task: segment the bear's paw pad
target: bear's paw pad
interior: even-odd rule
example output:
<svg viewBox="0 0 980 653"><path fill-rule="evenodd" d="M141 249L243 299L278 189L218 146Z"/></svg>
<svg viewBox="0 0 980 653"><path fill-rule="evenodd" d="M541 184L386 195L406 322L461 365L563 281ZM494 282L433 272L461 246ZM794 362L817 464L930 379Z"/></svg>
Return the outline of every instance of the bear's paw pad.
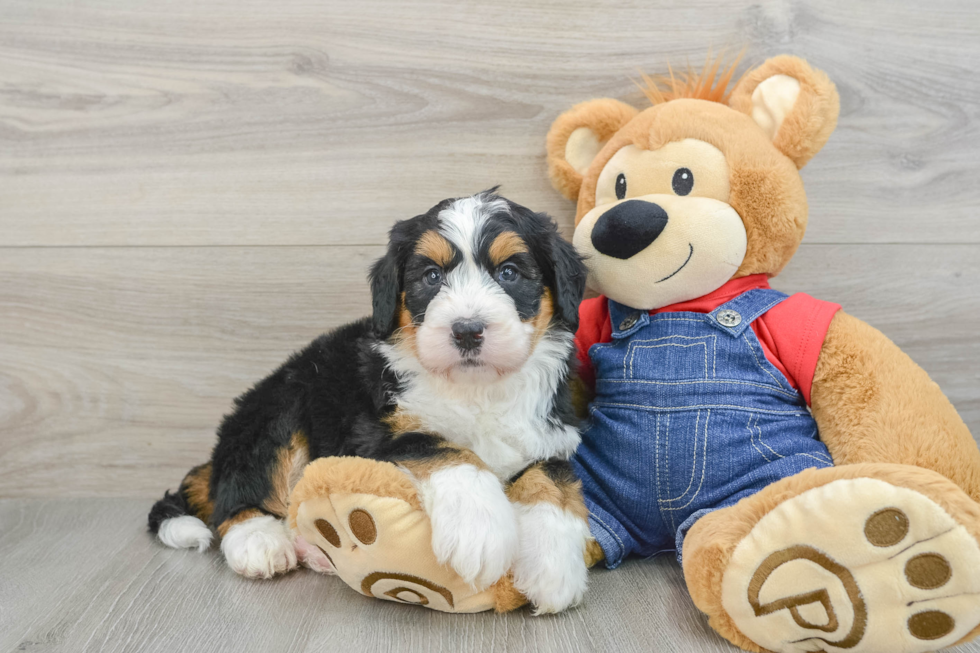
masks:
<svg viewBox="0 0 980 653"><path fill-rule="evenodd" d="M936 503L919 492L872 478L833 481L789 499L764 516L736 548L722 580L722 604L740 631L759 646L782 653L829 651L917 653L950 646L980 624L980 546L968 530Z"/></svg>
<svg viewBox="0 0 980 653"><path fill-rule="evenodd" d="M424 511L403 498L356 492L324 492L304 495L295 511L295 523L297 551L306 566L327 573L335 573L348 585L365 596L447 612L475 612L494 608L494 590L478 591L464 581L448 566L439 563L432 551L430 521Z"/></svg>

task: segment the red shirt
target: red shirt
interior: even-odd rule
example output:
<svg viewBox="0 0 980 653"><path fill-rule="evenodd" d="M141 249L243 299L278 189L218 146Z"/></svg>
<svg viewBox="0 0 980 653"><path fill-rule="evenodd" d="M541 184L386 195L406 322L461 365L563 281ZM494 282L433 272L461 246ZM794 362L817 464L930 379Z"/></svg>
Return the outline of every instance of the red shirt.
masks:
<svg viewBox="0 0 980 653"><path fill-rule="evenodd" d="M778 304L751 324L767 358L803 396L809 406L813 377L826 334L832 319L841 305L815 299L804 293L797 293ZM579 310L580 323L576 337L581 379L594 389L595 375L588 352L593 344L611 342L612 329L606 296L599 297L582 301ZM748 290L759 288L770 288L765 274L758 274L731 280L716 290L701 297L650 311L651 315L669 312L687 312L708 313Z"/></svg>

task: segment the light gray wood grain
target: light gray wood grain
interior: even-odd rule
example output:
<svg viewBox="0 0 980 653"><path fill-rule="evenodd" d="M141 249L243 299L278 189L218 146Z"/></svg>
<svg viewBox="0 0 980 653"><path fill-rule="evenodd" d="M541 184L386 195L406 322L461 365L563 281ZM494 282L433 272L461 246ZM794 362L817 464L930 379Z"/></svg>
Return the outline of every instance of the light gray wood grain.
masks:
<svg viewBox="0 0 980 653"><path fill-rule="evenodd" d="M644 106L630 77L703 58L708 48L746 49L746 66L785 51L806 57L836 80L843 103L838 131L804 172L812 211L807 240L775 287L837 301L893 338L942 385L976 435L980 435L980 120L980 4L967 0L823 0L590 0L394 1L234 0L0 0L0 497L25 497L0 502L0 651L319 651L323 650L728 651L694 610L673 560L630 561L616 572L596 571L586 606L558 617L534 618L529 614L449 616L364 599L334 579L301 572L271 582L251 583L234 576L215 554L178 553L155 545L142 526L150 502L208 454L216 424L237 394L323 330L368 312L365 273L393 220L418 214L436 201L500 183L511 198L554 215L569 234L573 207L549 187L542 142L552 119L577 101L608 95ZM146 498L66 500L71 496Z"/></svg>
<svg viewBox="0 0 980 653"><path fill-rule="evenodd" d="M321 332L369 312L366 269L382 247L14 248L0 256L0 423L0 496L158 496L166 488L175 486L190 467L204 461L214 441L214 430L234 398ZM879 328L922 365L949 395L975 435L980 433L980 340L977 326L980 304L980 245L805 245L774 286L789 292L801 291L843 304L847 310Z"/></svg>
<svg viewBox="0 0 980 653"><path fill-rule="evenodd" d="M509 614L450 615L363 597L335 578L300 570L270 581L248 581L234 574L215 551L202 554L165 548L144 531L146 502L122 499L70 500L0 500L0 651L91 653L206 651L216 653L347 651L369 652L382 651L604 652L724 653L737 650L712 632L687 595L680 567L671 556L629 561L616 571L593 570L585 605L557 616L533 617L527 609ZM959 653L980 652L980 643L950 649Z"/></svg>
<svg viewBox="0 0 980 653"><path fill-rule="evenodd" d="M974 68L980 53L980 5L965 0L915 1L669 0L597 0L462 2L326 2L247 0L128 1L2 0L0 18L0 245L378 244L393 218L413 215L443 197L465 194L499 183L514 199L569 220L572 207L551 190L544 174L543 139L550 123L562 110L591 97L609 95L641 103L633 81L639 69L661 73L668 63L701 62L708 48L747 49L747 64L784 51L805 56L836 79L844 103L838 132L805 172L813 210L810 242L979 242L980 162L980 78Z"/></svg>

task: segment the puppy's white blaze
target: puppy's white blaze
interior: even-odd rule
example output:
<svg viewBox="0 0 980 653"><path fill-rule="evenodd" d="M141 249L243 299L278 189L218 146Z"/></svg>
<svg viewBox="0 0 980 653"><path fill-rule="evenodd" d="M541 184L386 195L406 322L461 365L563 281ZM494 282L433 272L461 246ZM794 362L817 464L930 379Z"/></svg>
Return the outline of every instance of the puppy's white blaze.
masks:
<svg viewBox="0 0 980 653"><path fill-rule="evenodd" d="M518 556L513 569L514 585L536 606L535 614L555 613L580 603L587 588L587 569L584 558L586 543L589 536L588 526L584 521L558 506L546 503L520 504L516 505L520 540Z"/></svg>
<svg viewBox="0 0 980 653"><path fill-rule="evenodd" d="M190 549L195 548L201 553L209 548L212 540L212 533L203 521L194 516L184 515L164 520L161 524L158 531L158 539L166 546L179 549L185 548Z"/></svg>
<svg viewBox="0 0 980 653"><path fill-rule="evenodd" d="M467 380L469 376L482 377L511 372L522 365L528 358L534 326L521 321L513 301L487 273L471 261L465 261L447 274L446 285L427 306L425 319L417 332L419 356L422 364L434 373L459 372L459 380ZM486 324L483 346L471 358L481 364L484 368L453 368L461 362L462 356L453 343L451 332L453 323L459 320L479 320Z"/></svg>
<svg viewBox="0 0 980 653"><path fill-rule="evenodd" d="M456 246L465 258L474 259L480 232L488 216L498 211L507 210L507 203L500 198L487 202L483 193L456 200L439 214L440 226L440 233Z"/></svg>
<svg viewBox="0 0 980 653"><path fill-rule="evenodd" d="M270 515L263 515L233 525L224 536L221 543L221 549L229 565L235 572L250 578L270 578L277 573L289 571L297 566L296 552L284 522Z"/></svg>
<svg viewBox="0 0 980 653"><path fill-rule="evenodd" d="M481 588L489 586L510 569L518 546L517 524L513 507L504 493L500 481L491 473L468 464L438 470L418 484L419 494L432 525L432 549L441 563L448 563L467 582Z"/></svg>
<svg viewBox="0 0 980 653"><path fill-rule="evenodd" d="M380 344L379 349L404 387L396 398L399 407L417 417L423 427L475 452L501 480L509 479L532 461L554 457L567 458L574 452L581 439L575 428L549 420L557 387L568 372L567 362L573 346L573 334L565 332L548 332L537 343L526 363L518 370L508 375L482 379L480 383L459 383L445 376L429 373L412 354L387 344Z"/></svg>
<svg viewBox="0 0 980 653"><path fill-rule="evenodd" d="M456 247L463 259L447 274L443 287L427 306L425 319L417 332L420 361L430 371L437 374L448 374L461 382L480 382L487 376L508 373L521 366L529 355L533 326L522 324L513 300L491 277L475 257L488 215L508 208L503 200L486 201L482 195L457 200L439 214L440 233ZM475 367L460 367L464 355L455 347L451 333L452 324L460 320L478 320L485 323L484 341L479 351L468 355L471 361L480 365Z"/></svg>

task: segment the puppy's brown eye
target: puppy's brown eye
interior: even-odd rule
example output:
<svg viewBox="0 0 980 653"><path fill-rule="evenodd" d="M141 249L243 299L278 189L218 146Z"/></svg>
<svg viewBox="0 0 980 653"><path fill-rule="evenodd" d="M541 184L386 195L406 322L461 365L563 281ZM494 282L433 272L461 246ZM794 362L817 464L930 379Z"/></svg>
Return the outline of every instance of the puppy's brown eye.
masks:
<svg viewBox="0 0 980 653"><path fill-rule="evenodd" d="M515 281L520 275L519 271L515 265L511 264L506 264L498 270L497 278L500 282L507 283Z"/></svg>
<svg viewBox="0 0 980 653"><path fill-rule="evenodd" d="M440 284L443 278L442 271L436 267L431 267L426 269L423 275L423 279L426 284L432 286Z"/></svg>
<svg viewBox="0 0 980 653"><path fill-rule="evenodd" d="M675 171L672 181L672 187L675 193L680 196L685 196L689 194L693 188L694 180L693 174L688 168L680 168Z"/></svg>
<svg viewBox="0 0 980 653"><path fill-rule="evenodd" d="M627 185L625 175L621 172L617 177L616 181L615 190L616 195L617 199L621 200L625 198L627 189Z"/></svg>

